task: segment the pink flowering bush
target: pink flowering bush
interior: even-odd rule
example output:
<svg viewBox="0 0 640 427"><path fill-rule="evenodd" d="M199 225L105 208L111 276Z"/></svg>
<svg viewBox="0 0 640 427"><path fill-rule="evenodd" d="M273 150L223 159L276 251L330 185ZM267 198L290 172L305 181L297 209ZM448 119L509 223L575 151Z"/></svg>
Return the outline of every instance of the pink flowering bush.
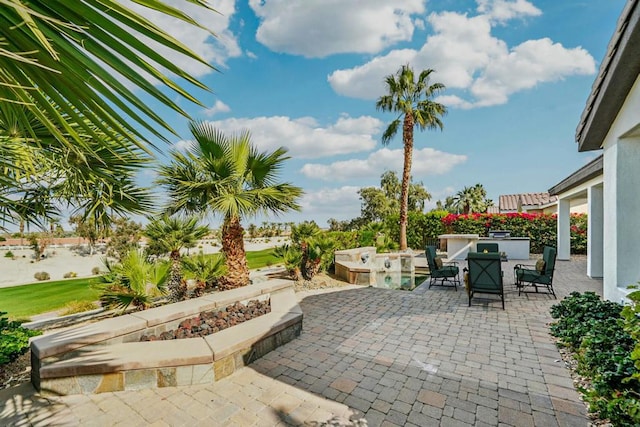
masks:
<svg viewBox="0 0 640 427"><path fill-rule="evenodd" d="M557 218L555 214L512 213L500 214L487 214L473 213L468 215L460 214L450 214L441 219L447 233L464 234L476 234L487 237L490 230L509 230L512 237L529 237L531 241L531 253L541 253L545 245L557 247ZM572 214L570 219L571 223L571 252L575 254L586 254L587 214Z"/></svg>

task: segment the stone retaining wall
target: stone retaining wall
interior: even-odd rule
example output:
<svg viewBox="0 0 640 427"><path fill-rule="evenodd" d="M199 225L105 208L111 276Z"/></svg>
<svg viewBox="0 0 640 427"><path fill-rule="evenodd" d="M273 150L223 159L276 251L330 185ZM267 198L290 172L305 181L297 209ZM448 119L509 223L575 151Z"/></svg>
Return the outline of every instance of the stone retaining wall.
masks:
<svg viewBox="0 0 640 427"><path fill-rule="evenodd" d="M291 280L269 280L261 283L143 311L104 320L85 326L38 337L31 342L32 382L41 393L57 395L86 394L135 389L208 383L220 380L279 346L293 339L301 333L303 314L297 302ZM201 312L224 308L237 302L246 302L252 299L271 299L271 312L267 314L205 337L163 341L138 342L143 334L152 333L156 334L176 328L180 322Z"/></svg>

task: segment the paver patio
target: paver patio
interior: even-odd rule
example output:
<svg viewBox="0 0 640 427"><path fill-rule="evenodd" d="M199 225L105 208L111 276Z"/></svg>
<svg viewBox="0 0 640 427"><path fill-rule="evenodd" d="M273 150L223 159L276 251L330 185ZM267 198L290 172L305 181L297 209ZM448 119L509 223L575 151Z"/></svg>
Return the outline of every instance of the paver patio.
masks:
<svg viewBox="0 0 640 427"><path fill-rule="evenodd" d="M469 308L465 289L421 287L412 293L350 286L342 290L298 293L305 316L302 335L224 380L208 385L119 392L87 396L79 395L45 399L37 395L29 383L0 392L0 425L173 426L365 425L372 426L586 426L588 422L584 408L548 332L549 309L556 301L544 293L519 295L513 284L512 269L514 262L503 264L507 289L504 312L496 299L475 299ZM601 293L602 282L585 277L586 261L581 258L569 262L558 261L554 281L559 300L573 291L593 291Z"/></svg>

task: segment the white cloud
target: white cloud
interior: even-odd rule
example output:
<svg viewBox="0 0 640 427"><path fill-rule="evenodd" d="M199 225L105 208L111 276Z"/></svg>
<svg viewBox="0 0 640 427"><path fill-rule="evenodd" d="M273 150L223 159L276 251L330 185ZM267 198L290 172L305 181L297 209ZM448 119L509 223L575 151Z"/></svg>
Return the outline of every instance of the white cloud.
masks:
<svg viewBox="0 0 640 427"><path fill-rule="evenodd" d="M488 16L497 21L502 22L515 18L529 16L538 16L542 14L542 11L526 0L517 0L513 1L505 0L477 0L478 6L477 11Z"/></svg>
<svg viewBox="0 0 640 427"><path fill-rule="evenodd" d="M535 15L534 7L525 1L507 2L503 0L479 1L485 13L473 17L454 12L432 13L427 19L434 33L427 37L425 44L418 50L409 49L393 50L362 65L349 69L336 70L327 77L334 91L342 95L365 99L374 99L385 93L384 76L397 72L398 64L409 63L416 69L434 68L433 81L444 83L448 90L439 100L452 107L468 108L501 104L506 103L512 93L531 88L538 84L560 80L569 76L595 73L595 62L592 56L582 47L567 48L546 38L529 40L510 48L505 41L493 36L491 32L498 19Z"/></svg>
<svg viewBox="0 0 640 427"><path fill-rule="evenodd" d="M352 186L344 186L339 188L325 188L315 191L307 191L301 198L300 203L303 213L316 219L323 218L335 218L341 220L354 218L360 215L360 201L358 193L360 187ZM319 223L320 227L325 225Z"/></svg>
<svg viewBox="0 0 640 427"><path fill-rule="evenodd" d="M319 126L315 119L308 117L294 119L284 116L279 116L248 118L234 118L210 122L225 133L236 133L242 129L250 129L253 143L261 150L272 150L282 146L286 147L289 151L289 155L301 158L317 158L341 154L345 154L372 150L377 143L373 136L379 133L383 123L374 117L364 116L353 118L343 114L335 123L325 127Z"/></svg>
<svg viewBox="0 0 640 427"><path fill-rule="evenodd" d="M194 143L194 141L190 140L181 140L173 144L173 148L178 151L187 151L193 147Z"/></svg>
<svg viewBox="0 0 640 427"><path fill-rule="evenodd" d="M323 57L338 53L376 53L398 42L411 40L416 24L412 17L425 13L425 0L395 0L391 2L386 0L249 0L249 4L260 19L256 39L274 51L313 57Z"/></svg>
<svg viewBox="0 0 640 427"><path fill-rule="evenodd" d="M181 0L167 0L166 3L179 9L216 34L215 38L207 31L168 15L153 11L128 0L121 0L123 4L139 13L166 31L202 57L205 61L220 66L224 66L228 58L240 56L242 52L235 37L229 29L230 20L235 12L235 0L222 0L216 1L214 6L215 12ZM205 75L212 71L209 67L196 61L188 59L180 54L158 45L154 41L146 39L149 45L174 62L180 63L181 68L197 77Z"/></svg>
<svg viewBox="0 0 640 427"><path fill-rule="evenodd" d="M213 106L209 108L204 110L204 114L209 117L211 117L219 113L223 113L231 111L230 107L223 102L217 99Z"/></svg>
<svg viewBox="0 0 640 427"><path fill-rule="evenodd" d="M371 154L365 159L355 159L334 162L328 165L308 163L302 167L301 172L308 178L330 181L343 181L356 178L365 178L378 177L384 170L392 170L400 174L403 167L403 150L383 148ZM425 175L437 175L449 172L453 167L466 161L467 156L442 152L431 148L414 149L413 156L412 174L416 180Z"/></svg>

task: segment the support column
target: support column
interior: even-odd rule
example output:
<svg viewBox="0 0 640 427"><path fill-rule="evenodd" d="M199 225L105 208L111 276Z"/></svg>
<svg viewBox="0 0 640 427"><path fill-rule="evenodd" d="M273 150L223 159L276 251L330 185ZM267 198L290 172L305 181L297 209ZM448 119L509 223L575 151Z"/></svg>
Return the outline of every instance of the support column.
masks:
<svg viewBox="0 0 640 427"><path fill-rule="evenodd" d="M570 260L570 201L567 199L558 199L557 226L557 260Z"/></svg>
<svg viewBox="0 0 640 427"><path fill-rule="evenodd" d="M604 204L607 210L604 220L604 276L603 291L605 299L612 300L618 302L628 292L625 288L629 285L635 285L640 279L640 198L637 193L640 186L640 138L635 137L617 139L614 143L605 148L603 168L604 168Z"/></svg>
<svg viewBox="0 0 640 427"><path fill-rule="evenodd" d="M587 275L592 278L603 278L603 251L604 247L603 234L604 209L603 194L603 185L599 184L588 188L588 217L587 246Z"/></svg>

